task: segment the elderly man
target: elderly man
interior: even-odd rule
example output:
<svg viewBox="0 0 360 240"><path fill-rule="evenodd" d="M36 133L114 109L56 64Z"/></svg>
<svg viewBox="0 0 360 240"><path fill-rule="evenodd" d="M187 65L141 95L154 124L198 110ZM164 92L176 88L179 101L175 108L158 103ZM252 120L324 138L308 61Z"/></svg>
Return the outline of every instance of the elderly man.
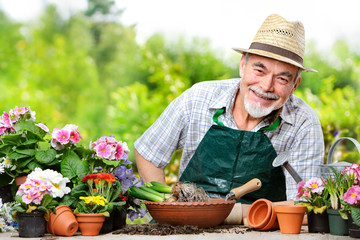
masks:
<svg viewBox="0 0 360 240"><path fill-rule="evenodd" d="M293 94L300 83L302 71L311 72L317 71L302 65L305 48L305 34L303 24L298 21L288 21L278 15L273 14L266 18L248 49L235 48L234 50L243 54L239 67L241 78L197 83L173 101L165 110L159 118L135 143L135 155L139 172L144 181L165 181L163 168L169 163L172 153L178 149L183 149L179 172L180 181L187 181L196 183L198 187L203 187L211 197L222 198L233 188L240 186L253 178L259 178L263 184L260 189L244 196L239 201L249 204L260 198L266 198L272 201L283 201L295 199L297 185L290 175L280 167L273 167L272 162L279 153L286 151L292 152L288 161L303 179L318 176L318 168L322 163L324 155L324 142L320 122L314 111L302 100Z"/></svg>

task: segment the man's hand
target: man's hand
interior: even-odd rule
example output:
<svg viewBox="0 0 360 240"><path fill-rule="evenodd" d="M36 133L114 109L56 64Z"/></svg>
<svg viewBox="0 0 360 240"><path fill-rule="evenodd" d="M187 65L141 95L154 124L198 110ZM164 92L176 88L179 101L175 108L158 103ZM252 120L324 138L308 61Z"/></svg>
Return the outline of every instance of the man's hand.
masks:
<svg viewBox="0 0 360 240"><path fill-rule="evenodd" d="M166 184L164 170L161 168L156 167L153 163L147 160L140 155L136 149L135 150L135 157L139 173L144 182L156 181L161 183Z"/></svg>

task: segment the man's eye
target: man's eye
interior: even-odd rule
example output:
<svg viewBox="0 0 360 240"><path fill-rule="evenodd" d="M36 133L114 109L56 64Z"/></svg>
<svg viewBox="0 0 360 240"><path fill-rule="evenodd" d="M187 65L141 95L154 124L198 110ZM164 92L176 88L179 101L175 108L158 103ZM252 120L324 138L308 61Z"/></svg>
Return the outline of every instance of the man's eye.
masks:
<svg viewBox="0 0 360 240"><path fill-rule="evenodd" d="M286 84L288 83L288 79L280 77L281 78L278 78L281 83Z"/></svg>

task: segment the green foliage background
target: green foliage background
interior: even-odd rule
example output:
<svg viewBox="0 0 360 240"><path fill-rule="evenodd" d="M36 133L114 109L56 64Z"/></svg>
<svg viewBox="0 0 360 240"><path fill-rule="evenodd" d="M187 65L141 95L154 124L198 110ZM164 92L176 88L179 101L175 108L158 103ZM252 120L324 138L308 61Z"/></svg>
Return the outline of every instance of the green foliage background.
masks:
<svg viewBox="0 0 360 240"><path fill-rule="evenodd" d="M90 0L87 11L74 13L67 20L60 17L55 6L50 5L36 23L26 24L12 21L0 10L0 61L1 111L8 111L16 106L30 106L36 113L37 120L46 124L51 130L56 127L62 128L66 124L77 124L84 139L84 145L104 135L114 134L117 140L126 141L133 153L133 143L156 119L171 101L196 82L238 77L238 64L241 56L236 53L229 59L224 59L211 46L208 40L195 38L190 41L180 38L175 41L169 41L162 35L154 34L143 45L136 42L136 26L125 26L118 21L122 11L114 9L112 1L100 1ZM316 51L316 42L308 43L305 64L319 70L317 74L304 73L300 87L294 93L307 101L316 111L322 124L327 150L336 138L344 136L353 137L360 140L359 117L360 110L359 99L360 53L352 50L345 40L339 40L328 53ZM360 159L353 147L342 144L339 158L354 162ZM166 170L169 177L176 176L180 152L174 155L173 160ZM129 160L135 161L132 153Z"/></svg>

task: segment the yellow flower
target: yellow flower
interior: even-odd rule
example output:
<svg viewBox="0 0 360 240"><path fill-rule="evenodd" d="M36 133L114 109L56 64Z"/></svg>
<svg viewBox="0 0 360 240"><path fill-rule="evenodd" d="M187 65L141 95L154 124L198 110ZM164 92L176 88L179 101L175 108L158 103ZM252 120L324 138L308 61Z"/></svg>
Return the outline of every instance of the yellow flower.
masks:
<svg viewBox="0 0 360 240"><path fill-rule="evenodd" d="M84 200L85 204L95 204L103 206L104 206L106 205L104 204L109 202L102 196L90 196L86 197L81 197L78 199Z"/></svg>

